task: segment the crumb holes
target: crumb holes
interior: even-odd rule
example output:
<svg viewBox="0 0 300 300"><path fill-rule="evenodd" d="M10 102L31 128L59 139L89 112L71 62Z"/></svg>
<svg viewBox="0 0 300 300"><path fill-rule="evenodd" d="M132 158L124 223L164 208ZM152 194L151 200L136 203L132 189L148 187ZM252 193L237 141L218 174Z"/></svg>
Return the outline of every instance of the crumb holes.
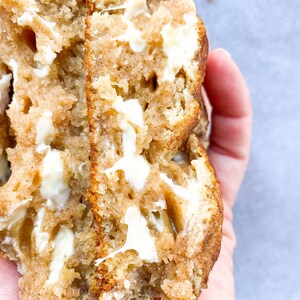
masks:
<svg viewBox="0 0 300 300"><path fill-rule="evenodd" d="M131 199L131 201L134 197L134 192L132 191L131 190L128 194L129 199Z"/></svg>
<svg viewBox="0 0 300 300"><path fill-rule="evenodd" d="M87 278L83 277L84 278L75 278L72 283L72 285L77 286L75 287L80 287L80 295L83 295L88 294L89 290L89 286ZM82 269L82 265L80 264L74 268L74 271L78 274L82 274L83 270Z"/></svg>
<svg viewBox="0 0 300 300"><path fill-rule="evenodd" d="M20 182L17 182L13 188L13 192L19 191L18 190L20 187Z"/></svg>
<svg viewBox="0 0 300 300"><path fill-rule="evenodd" d="M13 149L15 148L17 143L16 140L16 136L15 132L11 126L11 123L9 118L9 125L8 123L9 128L8 132L9 146L9 147Z"/></svg>
<svg viewBox="0 0 300 300"><path fill-rule="evenodd" d="M148 11L152 14L153 13L151 8L150 3L152 1L146 0L146 5L148 9Z"/></svg>
<svg viewBox="0 0 300 300"><path fill-rule="evenodd" d="M148 109L149 105L148 101L147 103L146 101L143 107L143 111L146 111Z"/></svg>
<svg viewBox="0 0 300 300"><path fill-rule="evenodd" d="M121 151L118 147L115 152L116 152L117 156L122 156L123 154L122 149Z"/></svg>
<svg viewBox="0 0 300 300"><path fill-rule="evenodd" d="M12 72L12 79L10 84L9 97L9 103L8 103L9 105L12 101L12 100L14 93L14 77ZM7 106L8 108L8 105Z"/></svg>
<svg viewBox="0 0 300 300"><path fill-rule="evenodd" d="M157 90L158 86L157 76L155 72L154 74L150 79L150 89L153 91Z"/></svg>
<svg viewBox="0 0 300 300"><path fill-rule="evenodd" d="M185 85L187 81L187 76L185 71L182 67L176 75L177 80L179 78L181 78L183 80L183 84Z"/></svg>
<svg viewBox="0 0 300 300"><path fill-rule="evenodd" d="M28 97L27 96L24 100L24 104L23 111L24 114L28 114L29 111L32 105L32 102L30 98Z"/></svg>
<svg viewBox="0 0 300 300"><path fill-rule="evenodd" d="M176 227L175 223L173 218L169 217L170 224L173 235L174 236L176 236L179 231L180 233L180 229Z"/></svg>
<svg viewBox="0 0 300 300"><path fill-rule="evenodd" d="M40 183L40 177L39 172L36 172L32 180L32 185L34 186L38 186Z"/></svg>
<svg viewBox="0 0 300 300"><path fill-rule="evenodd" d="M152 73L148 80L145 80L147 79L143 77L141 81L141 87L144 88L148 88L153 92L157 90L158 86L158 80L157 75L156 73Z"/></svg>
<svg viewBox="0 0 300 300"><path fill-rule="evenodd" d="M21 228L19 232L19 235L20 247L23 253L31 254L31 237L34 225L33 226L33 222L31 218L27 218L23 223Z"/></svg>
<svg viewBox="0 0 300 300"><path fill-rule="evenodd" d="M116 85L113 85L113 87L116 91L117 95L120 96L124 97L125 93L124 95L124 91L123 88L120 87Z"/></svg>
<svg viewBox="0 0 300 300"><path fill-rule="evenodd" d="M61 224L57 224L53 229L51 233L50 238L51 241L55 239L58 233L61 226Z"/></svg>
<svg viewBox="0 0 300 300"><path fill-rule="evenodd" d="M158 49L157 48L155 45L151 45L151 43L148 48L147 54L150 56L153 56L154 57L156 52L157 52Z"/></svg>
<svg viewBox="0 0 300 300"><path fill-rule="evenodd" d="M23 29L21 36L22 36L22 41L29 47L31 51L36 52L37 52L36 38L36 34L35 33L31 28L27 27Z"/></svg>
<svg viewBox="0 0 300 300"><path fill-rule="evenodd" d="M181 99L181 106L183 110L186 110L186 106L185 99Z"/></svg>
<svg viewBox="0 0 300 300"><path fill-rule="evenodd" d="M136 90L135 86L129 86L128 93L129 96L134 95L136 92Z"/></svg>
<svg viewBox="0 0 300 300"><path fill-rule="evenodd" d="M70 130L71 135L73 136L77 136L77 137L81 136L82 132L84 131L84 127L80 126L79 127L71 125Z"/></svg>
<svg viewBox="0 0 300 300"><path fill-rule="evenodd" d="M177 74L176 77L181 77L185 79L186 79L186 72L182 67Z"/></svg>
<svg viewBox="0 0 300 300"><path fill-rule="evenodd" d="M156 211L152 212L152 213L156 220L159 220L160 218L160 212Z"/></svg>

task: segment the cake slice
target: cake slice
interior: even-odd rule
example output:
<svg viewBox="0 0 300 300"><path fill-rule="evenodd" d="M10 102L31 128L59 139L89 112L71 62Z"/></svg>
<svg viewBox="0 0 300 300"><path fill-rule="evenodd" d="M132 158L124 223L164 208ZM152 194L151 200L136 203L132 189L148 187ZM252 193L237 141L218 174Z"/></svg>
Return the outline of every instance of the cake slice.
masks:
<svg viewBox="0 0 300 300"><path fill-rule="evenodd" d="M91 136L91 185L89 197L96 222L100 249L97 261L100 299L196 299L206 284L209 273L219 253L221 237L222 209L218 180L198 137L206 137L207 117L200 94L207 56L207 42L204 25L196 15L195 4L190 0L175 0L169 1L147 0L89 0L89 15L87 19L86 54L88 113Z"/></svg>
<svg viewBox="0 0 300 300"><path fill-rule="evenodd" d="M84 65L84 23L86 8L84 1L24 1L0 0L0 7L0 169L0 250L3 255L15 261L22 276L19 282L21 299L93 299L96 286L94 282L96 251L96 234L93 228L93 217L85 197L86 191L89 185L89 150Z"/></svg>

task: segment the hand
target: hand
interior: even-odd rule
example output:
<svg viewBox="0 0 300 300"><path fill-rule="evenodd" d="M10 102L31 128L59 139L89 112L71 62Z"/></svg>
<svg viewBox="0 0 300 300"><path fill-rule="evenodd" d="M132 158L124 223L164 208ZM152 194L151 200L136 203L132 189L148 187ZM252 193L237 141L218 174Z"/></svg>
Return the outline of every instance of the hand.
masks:
<svg viewBox="0 0 300 300"><path fill-rule="evenodd" d="M232 208L238 191L245 172L249 157L252 116L251 109L251 102L247 86L241 73L237 66L226 51L219 49L211 52L208 59L206 75L204 86L206 94L206 100L211 107L211 122L212 128L210 138L210 146L208 152L211 161L219 178L221 186L222 197L224 204L223 238L220 255L209 277L208 285L208 289L204 290L199 300L234 300L233 253L236 241L232 223Z"/></svg>
<svg viewBox="0 0 300 300"><path fill-rule="evenodd" d="M18 280L20 276L16 269L16 267L14 263L8 260L0 258L0 299L5 300L18 300L19 298L18 294L19 290L18 285Z"/></svg>
<svg viewBox="0 0 300 300"><path fill-rule="evenodd" d="M234 299L234 285L232 265L232 257L235 244L235 237L232 225L232 214L231 210L242 179L245 171L249 155L249 150L251 126L251 115L250 98L246 84L238 68L230 57L222 50L216 50L209 55L205 83L205 87L212 109L212 132L210 138L209 156L220 180L224 205L224 219L222 249L219 257L209 278L208 289L203 292L200 298L202 300L230 300ZM0 291L1 299L6 300L18 300L18 286L17 282L19 277L14 264L8 260L0 259Z"/></svg>

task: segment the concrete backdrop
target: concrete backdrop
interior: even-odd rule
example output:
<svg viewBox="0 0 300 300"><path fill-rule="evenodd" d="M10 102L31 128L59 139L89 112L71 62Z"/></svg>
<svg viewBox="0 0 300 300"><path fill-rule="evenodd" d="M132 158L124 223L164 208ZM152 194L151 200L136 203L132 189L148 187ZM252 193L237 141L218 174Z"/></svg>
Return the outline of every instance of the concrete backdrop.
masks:
<svg viewBox="0 0 300 300"><path fill-rule="evenodd" d="M205 22L209 36L211 48L223 47L229 51L242 69L250 88L253 103L254 119L253 138L250 164L234 210L235 216L234 224L238 240L235 257L236 300L300 300L300 158L300 0L281 1L245 0L241 1L235 0L195 0L199 14Z"/></svg>

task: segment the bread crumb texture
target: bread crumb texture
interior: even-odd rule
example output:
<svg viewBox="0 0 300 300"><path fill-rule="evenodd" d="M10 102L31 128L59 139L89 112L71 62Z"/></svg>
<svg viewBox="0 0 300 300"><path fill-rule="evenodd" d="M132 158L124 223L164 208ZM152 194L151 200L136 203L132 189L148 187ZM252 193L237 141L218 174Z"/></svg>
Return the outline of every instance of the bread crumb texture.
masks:
<svg viewBox="0 0 300 300"><path fill-rule="evenodd" d="M222 208L218 181L203 147L206 143L207 118L200 90L203 81L208 48L204 25L197 16L194 3L190 0L103 0L99 1L69 0L0 0L0 253L16 262L22 276L19 282L21 299L196 299L206 284L209 273L219 253L221 237Z"/></svg>
<svg viewBox="0 0 300 300"><path fill-rule="evenodd" d="M97 225L97 233L100 247L97 261L100 299L195 299L206 286L208 275L219 253L221 237L222 207L218 181L203 147L206 135L207 117L200 91L204 76L208 48L204 25L197 15L193 1L179 0L162 1L158 0L89 1L89 15L87 19L86 60L88 112L91 148L91 186L89 198Z"/></svg>
<svg viewBox="0 0 300 300"><path fill-rule="evenodd" d="M85 195L89 185L89 148L84 66L84 21L86 14L85 1L77 0L52 1L18 0L0 0L0 203L0 249L3 255L15 261L22 276L19 282L21 299L94 299L94 292L96 287L94 262L96 258L96 233L93 227L93 217Z"/></svg>

